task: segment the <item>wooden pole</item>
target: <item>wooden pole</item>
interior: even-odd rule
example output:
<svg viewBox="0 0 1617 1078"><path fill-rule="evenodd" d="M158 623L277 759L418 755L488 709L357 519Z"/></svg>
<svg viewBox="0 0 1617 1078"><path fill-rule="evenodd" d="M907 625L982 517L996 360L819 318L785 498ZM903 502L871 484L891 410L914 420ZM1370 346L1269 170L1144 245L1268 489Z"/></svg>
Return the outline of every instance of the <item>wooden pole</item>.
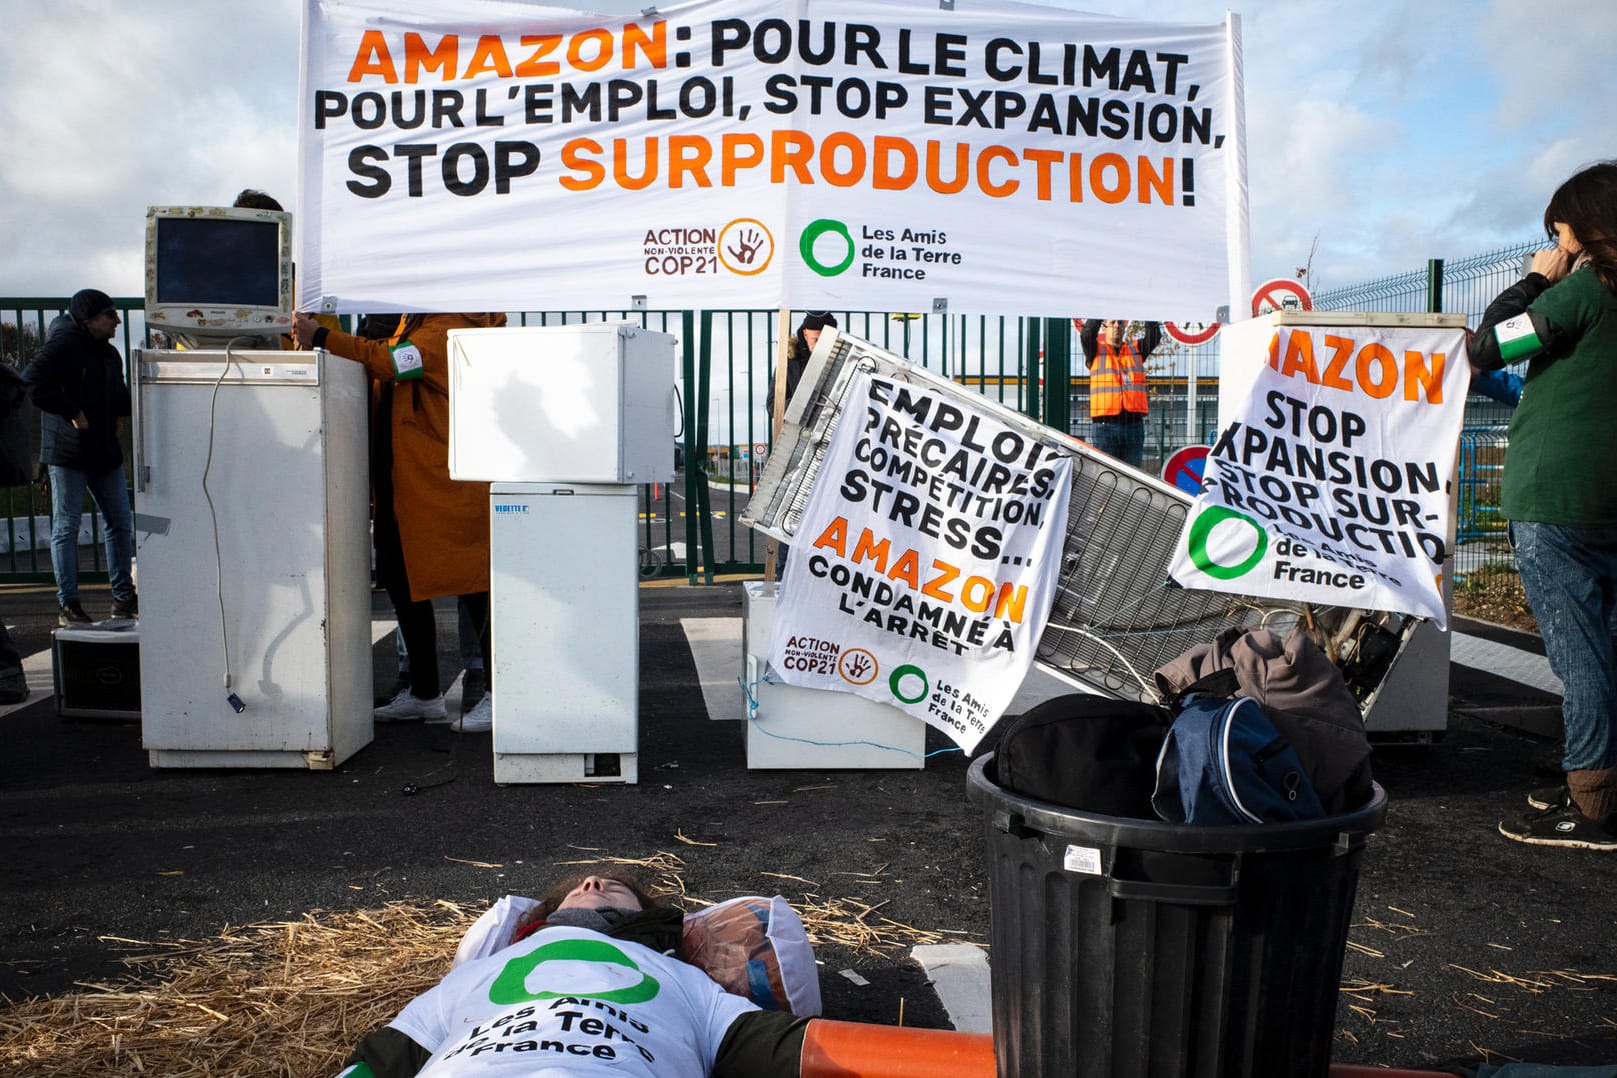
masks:
<svg viewBox="0 0 1617 1078"><path fill-rule="evenodd" d="M791 326L791 309L783 306L778 313L778 337L779 345L775 362L771 411L772 417L770 440L770 449L772 453L778 440L782 425L787 397L786 388L793 333ZM776 539L770 538L767 544L764 573L764 580L769 583L775 583L778 552Z"/></svg>

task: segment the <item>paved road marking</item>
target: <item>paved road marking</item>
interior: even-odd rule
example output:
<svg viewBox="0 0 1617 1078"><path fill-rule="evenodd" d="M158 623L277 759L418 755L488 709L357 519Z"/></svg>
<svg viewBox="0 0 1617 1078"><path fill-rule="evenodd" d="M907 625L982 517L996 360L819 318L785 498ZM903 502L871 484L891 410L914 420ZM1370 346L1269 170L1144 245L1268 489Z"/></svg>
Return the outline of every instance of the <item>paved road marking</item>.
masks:
<svg viewBox="0 0 1617 1078"><path fill-rule="evenodd" d="M748 718L740 680L743 667L741 648L743 621L739 617L720 618L689 618L680 620L691 650L708 718L742 720Z"/></svg>
<svg viewBox="0 0 1617 1078"><path fill-rule="evenodd" d="M1547 659L1543 656L1498 642L1456 632L1451 634L1451 662L1501 676L1557 696L1563 694L1563 685L1550 669Z"/></svg>
<svg viewBox="0 0 1617 1078"><path fill-rule="evenodd" d="M911 956L925 970L956 1031L974 1033L992 1033L990 974L986 949L968 944L944 944L940 945L918 945L912 949Z"/></svg>

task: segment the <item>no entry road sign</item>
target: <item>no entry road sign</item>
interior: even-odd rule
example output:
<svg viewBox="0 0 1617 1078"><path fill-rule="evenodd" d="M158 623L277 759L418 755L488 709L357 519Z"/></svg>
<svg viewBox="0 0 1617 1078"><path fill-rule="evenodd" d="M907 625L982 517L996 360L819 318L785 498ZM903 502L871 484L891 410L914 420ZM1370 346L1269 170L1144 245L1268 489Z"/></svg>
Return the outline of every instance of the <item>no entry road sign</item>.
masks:
<svg viewBox="0 0 1617 1078"><path fill-rule="evenodd" d="M1217 335L1220 323L1206 323L1188 322L1184 323L1164 322L1164 331L1173 339L1181 343L1191 346L1201 345L1210 341Z"/></svg>
<svg viewBox="0 0 1617 1078"><path fill-rule="evenodd" d="M1265 282L1255 290L1252 299L1252 317L1260 317L1278 310L1312 311L1312 298L1305 286L1294 280L1279 278Z"/></svg>

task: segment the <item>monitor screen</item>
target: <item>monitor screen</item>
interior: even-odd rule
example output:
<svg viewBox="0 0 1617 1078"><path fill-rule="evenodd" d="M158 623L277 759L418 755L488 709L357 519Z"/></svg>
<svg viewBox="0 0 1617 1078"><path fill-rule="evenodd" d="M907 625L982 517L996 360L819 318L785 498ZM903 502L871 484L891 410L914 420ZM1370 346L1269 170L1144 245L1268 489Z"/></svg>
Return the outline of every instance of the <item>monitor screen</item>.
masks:
<svg viewBox="0 0 1617 1078"><path fill-rule="evenodd" d="M281 227L278 221L204 217L159 219L155 245L155 298L158 303L237 307L275 307L279 300Z"/></svg>
<svg viewBox="0 0 1617 1078"><path fill-rule="evenodd" d="M291 215L287 212L238 207L200 207L174 206L147 208L146 314L148 326L195 342L239 335L268 336L290 332L294 313L291 250Z"/></svg>

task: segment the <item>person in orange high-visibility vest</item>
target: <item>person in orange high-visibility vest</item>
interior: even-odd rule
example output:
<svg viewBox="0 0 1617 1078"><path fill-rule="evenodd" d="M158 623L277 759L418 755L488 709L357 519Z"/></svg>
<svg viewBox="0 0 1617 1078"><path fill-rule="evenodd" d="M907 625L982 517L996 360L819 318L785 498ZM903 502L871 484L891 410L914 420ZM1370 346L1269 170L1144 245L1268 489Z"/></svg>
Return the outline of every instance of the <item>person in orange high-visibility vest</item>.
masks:
<svg viewBox="0 0 1617 1078"><path fill-rule="evenodd" d="M1089 403L1092 428L1090 445L1136 468L1142 467L1147 403L1145 361L1160 343L1161 331L1159 322L1146 323L1141 337L1125 341L1126 320L1087 319L1079 335L1089 374Z"/></svg>

